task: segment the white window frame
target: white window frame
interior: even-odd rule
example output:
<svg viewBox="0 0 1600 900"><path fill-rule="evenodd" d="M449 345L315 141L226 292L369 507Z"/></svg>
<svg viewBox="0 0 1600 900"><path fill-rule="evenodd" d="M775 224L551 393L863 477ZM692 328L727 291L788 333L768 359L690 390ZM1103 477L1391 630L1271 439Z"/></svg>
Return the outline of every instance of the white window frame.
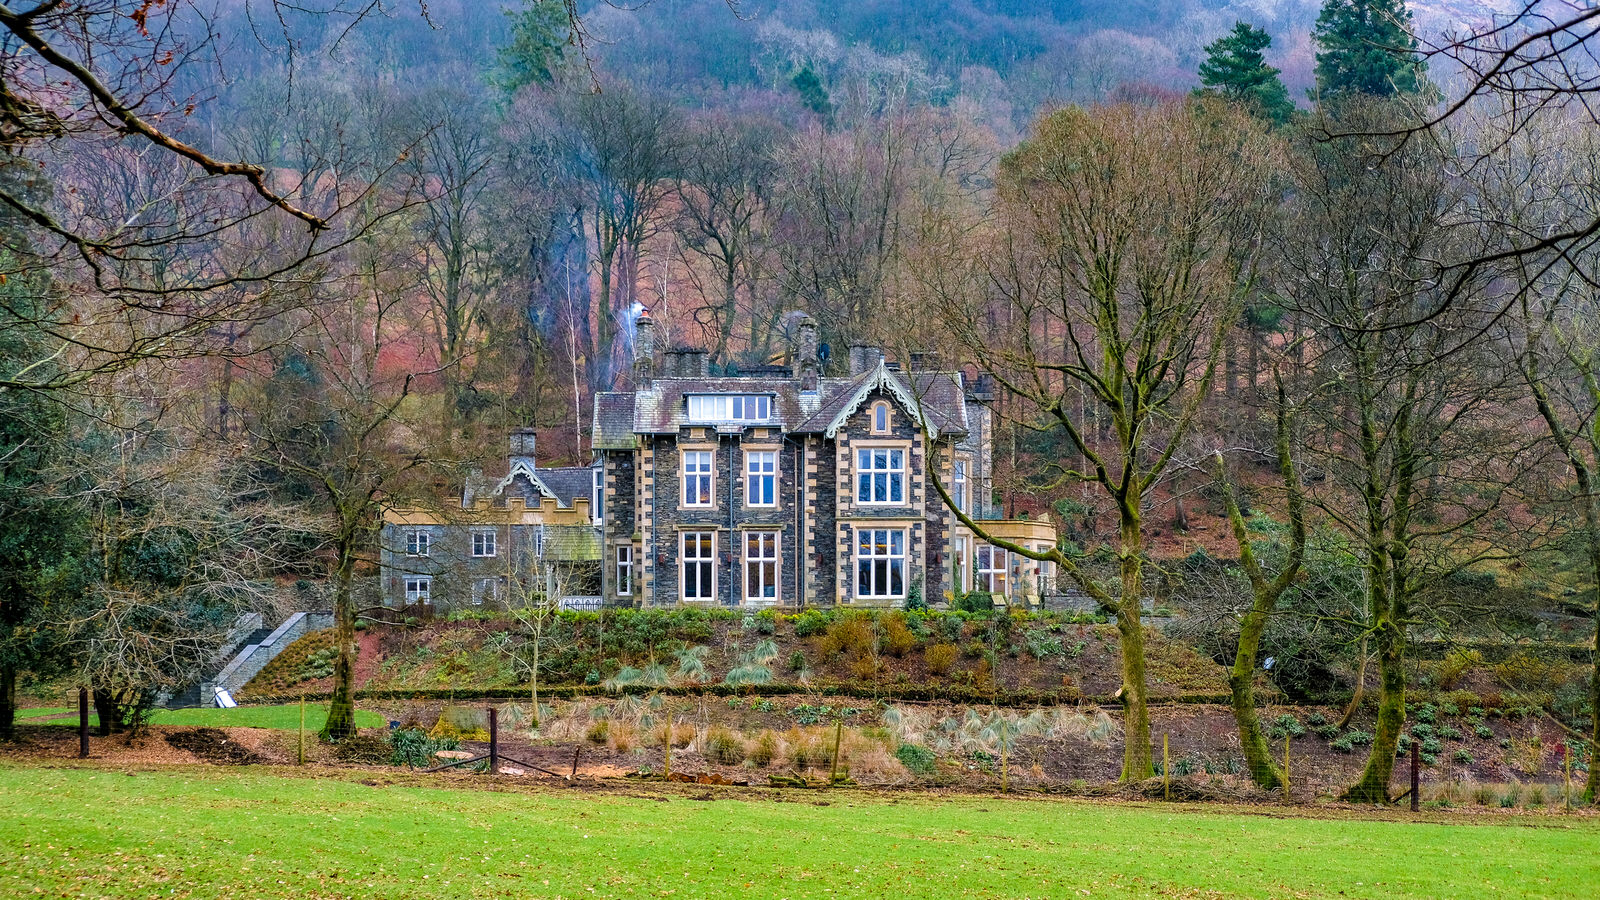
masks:
<svg viewBox="0 0 1600 900"><path fill-rule="evenodd" d="M594 467L593 472L593 478L591 502L591 519L594 525L603 525L604 518L605 478L605 471L603 467Z"/></svg>
<svg viewBox="0 0 1600 900"><path fill-rule="evenodd" d="M775 508L778 504L778 452L774 450L746 450L744 454L745 458L745 506L755 508ZM760 490L764 486L766 491Z"/></svg>
<svg viewBox="0 0 1600 900"><path fill-rule="evenodd" d="M968 492L969 486L967 461L962 459L953 460L952 491L953 497L956 502L956 509L960 512L970 514L968 503Z"/></svg>
<svg viewBox="0 0 1600 900"><path fill-rule="evenodd" d="M471 535L471 554L473 558L493 558L497 556L497 531L490 529L474 530Z"/></svg>
<svg viewBox="0 0 1600 900"><path fill-rule="evenodd" d="M957 536L952 540L952 582L953 592L957 597L968 591L967 585L972 581L972 562L969 550L969 538Z"/></svg>
<svg viewBox="0 0 1600 900"><path fill-rule="evenodd" d="M712 530L681 531L679 539L679 550L680 598L687 603L715 603L717 599L717 532ZM688 593L690 565L697 566L695 582L699 590L693 597ZM695 556L690 555L691 539L696 552ZM710 593L704 593L708 583Z"/></svg>
<svg viewBox="0 0 1600 900"><path fill-rule="evenodd" d="M974 559L974 590L1005 596L1009 596L1006 589L1011 575L1009 555L1004 549L980 542L977 547Z"/></svg>
<svg viewBox="0 0 1600 900"><path fill-rule="evenodd" d="M615 558L616 592L617 596L631 596L632 592L634 569L634 547L630 544L616 546Z"/></svg>
<svg viewBox="0 0 1600 900"><path fill-rule="evenodd" d="M711 423L760 423L770 421L772 396L764 394L694 394L688 396L686 410L689 421Z"/></svg>
<svg viewBox="0 0 1600 900"><path fill-rule="evenodd" d="M745 603L749 605L777 605L781 597L781 540L778 532L770 530L750 530L745 532L743 541L744 569L743 587ZM752 593L752 585L757 585L757 593ZM770 596L765 593L770 588Z"/></svg>
<svg viewBox="0 0 1600 900"><path fill-rule="evenodd" d="M413 557L426 558L430 556L431 544L431 535L427 530L413 529L406 532L406 556Z"/></svg>
<svg viewBox="0 0 1600 900"><path fill-rule="evenodd" d="M856 476L856 503L863 506L908 506L907 493L907 460L910 450L903 446L864 446L855 448ZM877 479L881 477L883 481L885 500L875 500ZM877 454L883 454L884 467L877 467ZM894 498L898 487L899 498Z"/></svg>
<svg viewBox="0 0 1600 900"><path fill-rule="evenodd" d="M482 606L486 600L498 602L502 599L502 587L505 581L504 577L496 577L492 576L478 578L474 580L471 597L471 603L475 606Z"/></svg>
<svg viewBox="0 0 1600 900"><path fill-rule="evenodd" d="M716 450L691 449L681 451L680 475L682 482L682 505L686 507L703 508L714 507L716 503L715 482ZM700 487L704 487L703 496L707 499L700 501Z"/></svg>
<svg viewBox="0 0 1600 900"><path fill-rule="evenodd" d="M856 573L854 581L855 597L862 599L902 599L906 597L909 574L909 528L857 528L855 538ZM898 591L894 587L894 576L897 570L899 575ZM895 536L899 537L897 553ZM867 586L863 589L864 579Z"/></svg>
<svg viewBox="0 0 1600 900"><path fill-rule="evenodd" d="M891 432L890 421L890 411L888 402L880 399L871 406L871 424L870 429L873 434L887 434Z"/></svg>
<svg viewBox="0 0 1600 900"><path fill-rule="evenodd" d="M409 575L404 577L404 594L407 605L418 602L431 605L431 587L432 577L425 575Z"/></svg>

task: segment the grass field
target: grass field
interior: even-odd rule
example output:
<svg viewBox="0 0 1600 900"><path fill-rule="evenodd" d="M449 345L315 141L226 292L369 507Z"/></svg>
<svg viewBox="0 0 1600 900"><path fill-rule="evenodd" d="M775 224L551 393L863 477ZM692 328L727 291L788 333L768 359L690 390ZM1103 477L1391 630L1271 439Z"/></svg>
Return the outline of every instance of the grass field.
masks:
<svg viewBox="0 0 1600 900"><path fill-rule="evenodd" d="M1554 817L1486 825L1275 817L1178 807L1022 799L897 797L846 792L787 792L786 802L641 785L629 795L545 789L494 791L356 781L357 775L311 778L251 769L188 768L159 772L29 767L0 762L0 896L251 898L732 897L806 898L951 897L1581 897L1600 891L1600 822Z"/></svg>
<svg viewBox="0 0 1600 900"><path fill-rule="evenodd" d="M154 711L150 721L153 725L228 727L252 727L295 731L299 725L299 704L277 706L252 706L229 709L202 708ZM18 723L75 726L79 723L75 715L67 718L38 721L39 717L60 713L76 712L76 708L47 707L18 710ZM326 719L327 704L307 704L306 724L307 730L320 730ZM379 713L359 709L356 714L357 726L362 728L381 727L387 723ZM92 726L98 726L98 718L91 712L90 721Z"/></svg>

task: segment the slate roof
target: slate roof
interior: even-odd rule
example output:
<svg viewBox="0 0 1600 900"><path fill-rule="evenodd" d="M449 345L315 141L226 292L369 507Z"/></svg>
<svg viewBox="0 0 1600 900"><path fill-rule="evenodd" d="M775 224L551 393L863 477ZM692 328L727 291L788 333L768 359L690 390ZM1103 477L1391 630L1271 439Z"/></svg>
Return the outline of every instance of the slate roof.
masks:
<svg viewBox="0 0 1600 900"><path fill-rule="evenodd" d="M964 435L968 432L965 397L959 373L902 373L881 365L849 378L818 378L817 391L802 391L800 379L765 376L672 378L655 377L648 389L631 392L597 392L594 407L592 445L596 450L634 449L639 434L675 434L684 426L694 424L687 418L687 395L724 393L769 394L773 397L770 419L764 425L790 433L827 433L858 404L877 389L903 399L901 404L921 406L929 423L939 434Z"/></svg>
<svg viewBox="0 0 1600 900"><path fill-rule="evenodd" d="M575 499L592 497L593 487L591 469L587 467L534 468L531 479L525 471L514 469L510 478L493 476L481 471L471 473L467 478L463 493L463 505L470 507L479 500L488 499L494 507L504 507L510 498L522 498L528 506L537 506L543 497L554 497L561 508L571 508Z"/></svg>

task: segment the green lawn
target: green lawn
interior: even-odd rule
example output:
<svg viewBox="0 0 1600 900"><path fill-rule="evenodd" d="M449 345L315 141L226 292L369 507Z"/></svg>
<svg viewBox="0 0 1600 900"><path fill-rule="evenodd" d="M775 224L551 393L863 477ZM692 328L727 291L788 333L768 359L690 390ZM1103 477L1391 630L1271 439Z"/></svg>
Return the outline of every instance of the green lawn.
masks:
<svg viewBox="0 0 1600 900"><path fill-rule="evenodd" d="M299 704L277 706L253 706L228 709L202 708L171 710L155 710L150 724L178 726L253 727L295 731L299 725ZM30 724L61 725L76 727L78 720L74 717L37 722L30 720L36 717L62 712L76 712L76 708L51 708L20 709L18 721ZM320 730L326 719L327 703L306 705L306 726L308 730ZM387 722L380 714L365 710L357 710L357 728L383 727ZM91 712L91 725L98 725L98 718Z"/></svg>
<svg viewBox="0 0 1600 900"><path fill-rule="evenodd" d="M1600 889L1600 822L1551 816L1532 824L1427 824L1236 815L1217 810L1077 801L895 798L853 793L788 792L785 802L641 786L630 796L558 790L484 791L305 778L256 769L186 768L163 772L27 767L0 762L0 896L420 898L558 897L793 898L1078 897L1584 897Z"/></svg>

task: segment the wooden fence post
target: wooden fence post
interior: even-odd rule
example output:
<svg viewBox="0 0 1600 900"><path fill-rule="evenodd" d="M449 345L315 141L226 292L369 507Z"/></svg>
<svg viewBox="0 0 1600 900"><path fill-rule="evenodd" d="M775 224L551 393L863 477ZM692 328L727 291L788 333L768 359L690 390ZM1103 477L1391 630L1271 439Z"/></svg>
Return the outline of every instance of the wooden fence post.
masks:
<svg viewBox="0 0 1600 900"><path fill-rule="evenodd" d="M837 781L838 775L840 749L842 740L842 718L836 721L836 734L832 757L829 782L830 786Z"/></svg>
<svg viewBox="0 0 1600 900"><path fill-rule="evenodd" d="M1290 775L1290 749L1291 739L1290 735L1286 734L1285 739L1284 762L1283 780L1284 782L1283 789L1284 799L1287 803L1291 798Z"/></svg>
<svg viewBox="0 0 1600 900"><path fill-rule="evenodd" d="M488 709L488 719L490 739L489 744L489 773L495 775L499 774L498 733L498 720L497 709L491 705Z"/></svg>
<svg viewBox="0 0 1600 900"><path fill-rule="evenodd" d="M664 743L665 747L664 764L664 770L663 777L670 781L671 769L671 761L673 734L673 722L671 713L669 712L666 718Z"/></svg>
<svg viewBox="0 0 1600 900"><path fill-rule="evenodd" d="M1169 747L1169 734L1163 733L1163 777L1164 799L1170 802L1170 775L1171 769Z"/></svg>
<svg viewBox="0 0 1600 900"><path fill-rule="evenodd" d="M1420 741L1413 740L1411 747L1411 794L1410 805L1411 811L1416 812L1420 810Z"/></svg>
<svg viewBox="0 0 1600 900"><path fill-rule="evenodd" d="M79 758L87 758L89 754L89 697L87 688L80 686L78 699L79 711Z"/></svg>

